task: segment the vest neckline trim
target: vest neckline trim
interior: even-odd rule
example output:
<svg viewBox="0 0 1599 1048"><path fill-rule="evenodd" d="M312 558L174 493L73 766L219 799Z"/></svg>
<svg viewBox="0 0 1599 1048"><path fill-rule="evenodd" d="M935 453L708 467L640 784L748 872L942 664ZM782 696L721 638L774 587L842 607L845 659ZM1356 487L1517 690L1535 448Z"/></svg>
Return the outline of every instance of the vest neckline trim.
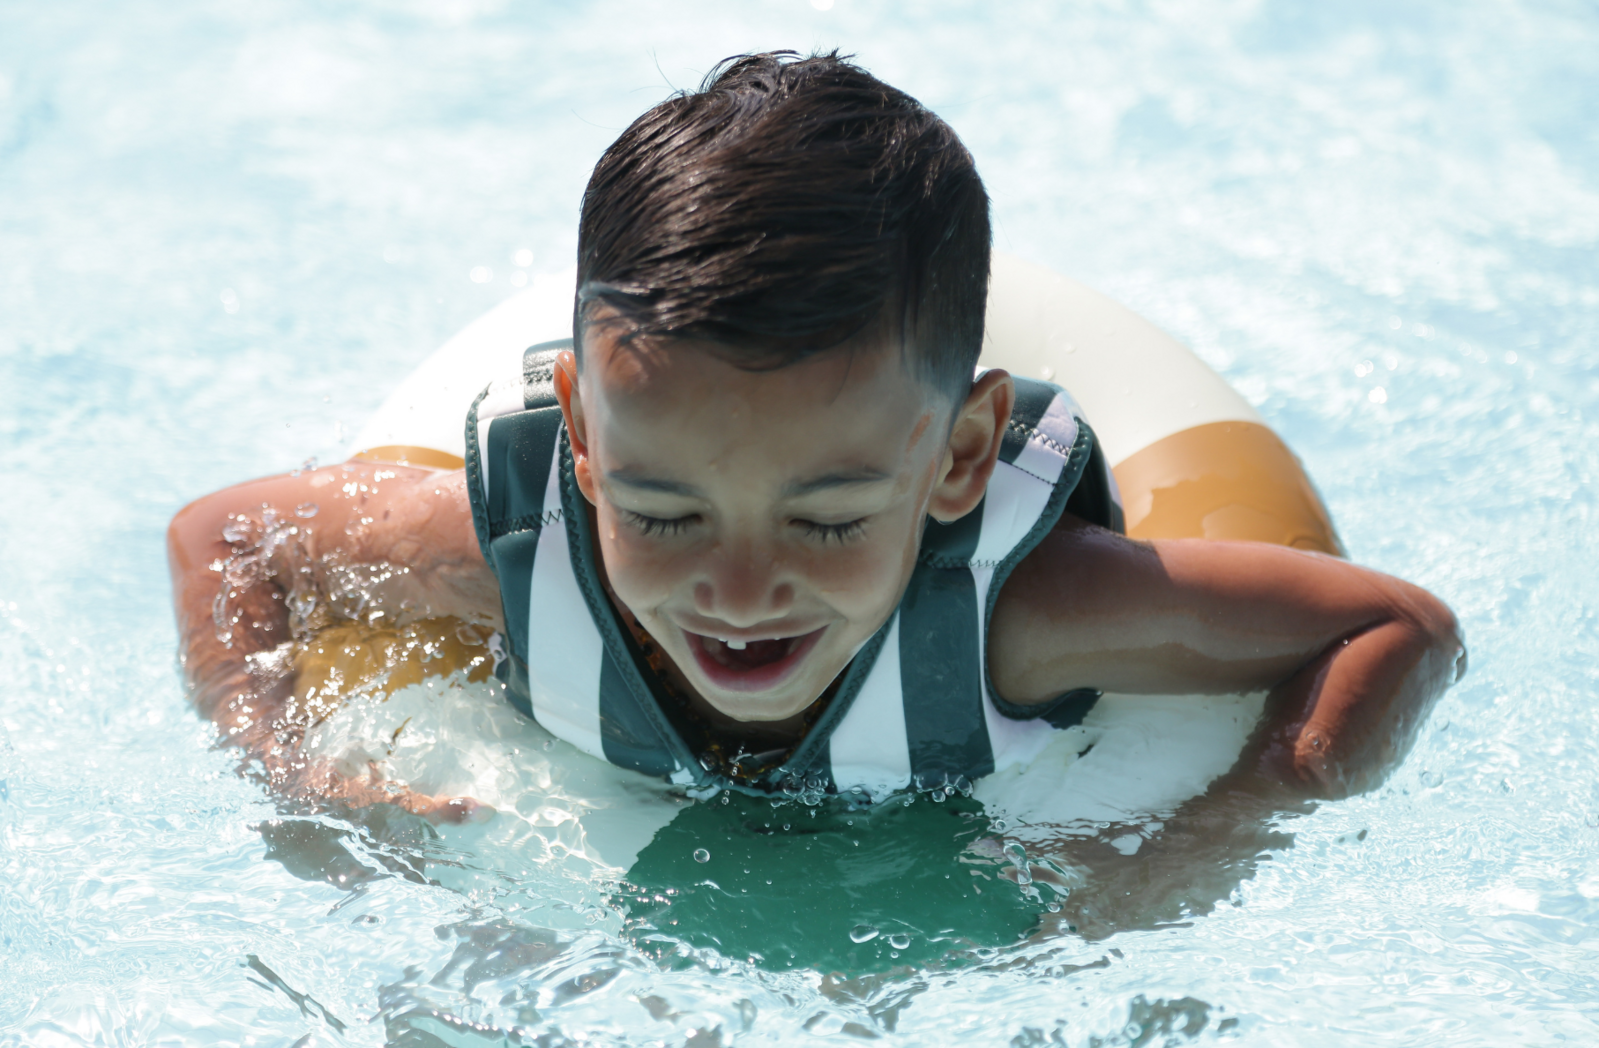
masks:
<svg viewBox="0 0 1599 1048"><path fill-rule="evenodd" d="M671 722L651 681L642 671L624 626L605 591L596 568L596 552L581 491L577 488L569 438L563 421L558 432L561 504L574 573L597 630L639 705L665 743L679 769L688 771L697 787L725 788L761 796L786 785L825 787L831 778L825 748L873 669L887 635L899 614L898 608L860 648L844 672L836 694L784 762L747 786L704 768Z"/></svg>

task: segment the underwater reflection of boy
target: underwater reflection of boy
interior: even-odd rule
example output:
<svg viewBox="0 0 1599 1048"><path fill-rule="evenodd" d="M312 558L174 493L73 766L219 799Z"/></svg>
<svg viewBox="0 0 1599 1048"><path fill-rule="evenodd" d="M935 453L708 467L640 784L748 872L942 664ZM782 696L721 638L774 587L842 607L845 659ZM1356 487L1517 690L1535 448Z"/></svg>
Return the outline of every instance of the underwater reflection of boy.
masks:
<svg viewBox="0 0 1599 1048"><path fill-rule="evenodd" d="M841 750L875 790L933 773L952 780L992 771L1004 720L1080 718L1095 689L1132 693L1271 692L1246 772L1308 795L1337 796L1372 788L1407 751L1427 711L1463 666L1464 650L1451 611L1421 588L1328 556L1257 543L1124 538L1090 429L1071 418L1053 389L991 369L973 377L983 332L991 248L987 198L969 155L948 126L911 99L834 56L756 55L725 63L699 92L672 97L640 117L599 160L582 202L574 345L528 357L521 421L475 447L476 470L447 472L360 462L240 484L192 503L171 524L170 552L186 670L199 705L288 792L397 803L436 819L469 816L475 802L428 797L296 757L297 741L317 714L294 690L291 637L332 620L303 614L306 594L325 596L354 571L390 622L449 616L505 632L513 697L555 733L608 760L686 783L847 788ZM574 621L604 641L592 652L561 634ZM542 504L552 468L562 505ZM870 700L893 715L847 715ZM565 567L564 588L537 574Z"/></svg>

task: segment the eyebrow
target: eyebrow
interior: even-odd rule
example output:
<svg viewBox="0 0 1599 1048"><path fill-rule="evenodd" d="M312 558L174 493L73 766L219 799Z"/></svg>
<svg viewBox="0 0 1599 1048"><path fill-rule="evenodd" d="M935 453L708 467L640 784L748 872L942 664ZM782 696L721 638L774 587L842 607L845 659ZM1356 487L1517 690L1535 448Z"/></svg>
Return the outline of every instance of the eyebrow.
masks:
<svg viewBox="0 0 1599 1048"><path fill-rule="evenodd" d="M691 485L644 474L625 468L605 473L608 480L634 489L681 496L691 498L701 497L699 490Z"/></svg>
<svg viewBox="0 0 1599 1048"><path fill-rule="evenodd" d="M782 497L793 498L842 487L869 485L891 479L891 475L883 471L866 467L826 474L808 480L792 482L783 489Z"/></svg>
<svg viewBox="0 0 1599 1048"><path fill-rule="evenodd" d="M869 485L891 479L891 474L871 467L834 472L791 483L784 488L781 494L782 498L797 498L836 488ZM703 492L691 485L622 468L605 474L610 481L638 490L674 495L689 498L702 498Z"/></svg>

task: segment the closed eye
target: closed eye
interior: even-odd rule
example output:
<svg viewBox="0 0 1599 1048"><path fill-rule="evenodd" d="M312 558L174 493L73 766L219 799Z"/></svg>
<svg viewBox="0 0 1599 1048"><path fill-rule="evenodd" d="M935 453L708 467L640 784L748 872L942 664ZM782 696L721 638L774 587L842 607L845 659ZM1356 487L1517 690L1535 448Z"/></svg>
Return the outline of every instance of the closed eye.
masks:
<svg viewBox="0 0 1599 1048"><path fill-rule="evenodd" d="M679 535L699 519L697 515L688 515L676 518L660 518L623 510L623 517L630 525L646 537L669 536Z"/></svg>
<svg viewBox="0 0 1599 1048"><path fill-rule="evenodd" d="M807 520L799 519L794 522L802 528L807 536L824 544L831 542L845 543L859 537L864 531L865 517L851 521L837 524L825 524Z"/></svg>

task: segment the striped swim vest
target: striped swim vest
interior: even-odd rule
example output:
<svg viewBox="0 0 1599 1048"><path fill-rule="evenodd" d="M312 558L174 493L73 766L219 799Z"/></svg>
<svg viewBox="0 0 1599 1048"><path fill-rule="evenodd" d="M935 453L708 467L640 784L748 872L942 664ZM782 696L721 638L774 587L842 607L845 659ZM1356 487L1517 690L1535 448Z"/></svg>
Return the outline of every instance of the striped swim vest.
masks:
<svg viewBox="0 0 1599 1048"><path fill-rule="evenodd" d="M600 580L586 502L574 480L571 452L552 380L555 357L571 340L535 345L524 353L522 375L492 382L474 402L466 426L466 468L474 523L483 554L500 582L505 626L496 670L516 707L556 736L600 759L696 789L731 788L750 793L830 792L878 797L906 788L960 787L1009 764L1030 760L1047 745L1052 731L1078 724L1100 695L1091 689L1072 690L1043 705L1018 706L995 694L985 663L987 625L1001 585L1066 510L1099 525L1123 531L1119 495L1105 459L1073 398L1053 384L1018 377L1016 403L985 498L974 511L949 525L928 520L916 567L896 612L857 652L797 745L774 755L710 753L692 716L650 667L649 643L620 619Z"/></svg>

